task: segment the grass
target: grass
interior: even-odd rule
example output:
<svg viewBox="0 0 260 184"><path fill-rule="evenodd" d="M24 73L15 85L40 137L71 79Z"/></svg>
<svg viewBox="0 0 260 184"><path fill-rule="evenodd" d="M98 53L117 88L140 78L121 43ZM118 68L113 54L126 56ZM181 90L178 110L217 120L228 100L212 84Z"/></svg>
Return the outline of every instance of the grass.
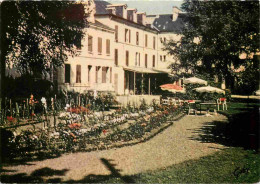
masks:
<svg viewBox="0 0 260 184"><path fill-rule="evenodd" d="M130 176L136 183L256 183L260 181L260 156L259 152L250 149L246 150L243 144L232 144L229 148L221 150L211 155L195 160L191 160L159 170L154 171L150 171L136 175ZM247 139L243 136L248 134L247 129L252 119L251 120L253 114L254 121L259 122L259 111L260 103L255 103L229 102L227 111L221 111L221 113L227 115L229 118L229 126L225 127L235 131L226 131L232 134L228 136L232 139L238 139L233 142L242 142ZM122 182L119 178L111 178L105 183L115 183Z"/></svg>
<svg viewBox="0 0 260 184"><path fill-rule="evenodd" d="M132 176L135 181L139 183L185 183L248 183L254 183L260 181L260 173L259 169L260 163L260 157L252 151L244 150L240 148L231 148L218 152L210 156L204 157L198 160L193 160L185 162L160 170L152 171L138 175Z"/></svg>

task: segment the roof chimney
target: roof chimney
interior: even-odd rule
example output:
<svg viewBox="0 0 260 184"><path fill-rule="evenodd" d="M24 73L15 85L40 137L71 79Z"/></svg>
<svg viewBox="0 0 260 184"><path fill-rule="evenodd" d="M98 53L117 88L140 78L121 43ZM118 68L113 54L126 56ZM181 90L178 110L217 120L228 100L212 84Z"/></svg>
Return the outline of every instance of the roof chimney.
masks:
<svg viewBox="0 0 260 184"><path fill-rule="evenodd" d="M176 21L178 17L179 13L181 13L181 11L178 7L174 6L173 5L173 10L172 21Z"/></svg>
<svg viewBox="0 0 260 184"><path fill-rule="evenodd" d="M111 5L107 5L107 9L108 8L114 7L115 9L115 14L118 16L126 19L127 17L127 13L126 8L127 10L127 5L125 4L113 4Z"/></svg>

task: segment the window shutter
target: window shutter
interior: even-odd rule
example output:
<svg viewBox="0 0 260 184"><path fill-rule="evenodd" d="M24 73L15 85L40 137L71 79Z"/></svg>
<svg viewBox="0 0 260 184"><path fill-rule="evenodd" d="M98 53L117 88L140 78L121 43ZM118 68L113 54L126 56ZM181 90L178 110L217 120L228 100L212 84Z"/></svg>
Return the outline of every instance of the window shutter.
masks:
<svg viewBox="0 0 260 184"><path fill-rule="evenodd" d="M155 55L153 55L152 64L153 68L155 64Z"/></svg>
<svg viewBox="0 0 260 184"><path fill-rule="evenodd" d="M146 53L145 55L145 66L147 69L148 64L147 66L147 57L148 57Z"/></svg>
<svg viewBox="0 0 260 184"><path fill-rule="evenodd" d="M153 38L153 49L155 49L156 45L156 41L154 36Z"/></svg>
<svg viewBox="0 0 260 184"><path fill-rule="evenodd" d="M146 33L145 38L145 47L149 46L148 45L148 37Z"/></svg>
<svg viewBox="0 0 260 184"><path fill-rule="evenodd" d="M118 66L118 49L115 49L115 65Z"/></svg>
<svg viewBox="0 0 260 184"><path fill-rule="evenodd" d="M129 30L129 43L131 43L131 30Z"/></svg>
<svg viewBox="0 0 260 184"><path fill-rule="evenodd" d="M88 51L91 52L94 50L92 49L93 47L93 37L92 36L88 36Z"/></svg>
<svg viewBox="0 0 260 184"><path fill-rule="evenodd" d="M98 54L101 54L102 52L102 38L98 37Z"/></svg>
<svg viewBox="0 0 260 184"><path fill-rule="evenodd" d="M115 29L115 41L118 42L118 26L116 24Z"/></svg>
<svg viewBox="0 0 260 184"><path fill-rule="evenodd" d="M106 54L110 55L110 40L108 38L106 41Z"/></svg>
<svg viewBox="0 0 260 184"><path fill-rule="evenodd" d="M136 45L139 45L139 32L136 32Z"/></svg>
<svg viewBox="0 0 260 184"><path fill-rule="evenodd" d="M129 64L129 51L126 51L126 66L130 65Z"/></svg>

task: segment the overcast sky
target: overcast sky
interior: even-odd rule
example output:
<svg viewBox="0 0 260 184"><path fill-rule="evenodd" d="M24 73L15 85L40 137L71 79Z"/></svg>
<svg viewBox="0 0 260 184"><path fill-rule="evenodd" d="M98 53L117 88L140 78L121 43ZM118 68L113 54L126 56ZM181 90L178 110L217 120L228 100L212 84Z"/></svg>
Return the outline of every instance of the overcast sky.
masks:
<svg viewBox="0 0 260 184"><path fill-rule="evenodd" d="M171 14L172 12L172 7L175 6L180 7L183 1L179 0L167 0L169 1L163 0L138 0L140 1L132 0L120 0L122 1L114 0L107 0L108 2L113 3L120 3L127 4L129 8L135 8L139 11L137 12L147 12L145 13L149 15L152 14Z"/></svg>

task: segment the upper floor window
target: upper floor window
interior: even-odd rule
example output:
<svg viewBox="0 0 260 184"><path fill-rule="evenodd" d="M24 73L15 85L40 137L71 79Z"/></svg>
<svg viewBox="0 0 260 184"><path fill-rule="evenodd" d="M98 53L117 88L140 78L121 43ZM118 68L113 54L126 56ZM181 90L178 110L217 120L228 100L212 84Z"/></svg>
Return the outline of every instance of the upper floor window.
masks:
<svg viewBox="0 0 260 184"><path fill-rule="evenodd" d="M118 26L116 24L115 29L115 41L118 42Z"/></svg>
<svg viewBox="0 0 260 184"><path fill-rule="evenodd" d="M139 45L139 32L136 32L136 45Z"/></svg>
<svg viewBox="0 0 260 184"><path fill-rule="evenodd" d="M115 49L115 65L118 66L118 49Z"/></svg>
<svg viewBox="0 0 260 184"><path fill-rule="evenodd" d="M127 29L125 29L125 42L130 43L131 41L131 30Z"/></svg>
<svg viewBox="0 0 260 184"><path fill-rule="evenodd" d="M148 45L148 36L149 35L145 34L145 47L149 46Z"/></svg>
<svg viewBox="0 0 260 184"><path fill-rule="evenodd" d="M153 38L153 49L157 48L156 47L156 40L154 36Z"/></svg>
<svg viewBox="0 0 260 184"><path fill-rule="evenodd" d="M102 38L98 37L98 54L102 54Z"/></svg>
<svg viewBox="0 0 260 184"><path fill-rule="evenodd" d="M140 67L140 52L139 55L138 60L138 64Z"/></svg>
<svg viewBox="0 0 260 184"><path fill-rule="evenodd" d="M147 69L148 65L148 56L149 55L145 54L145 66Z"/></svg>
<svg viewBox="0 0 260 184"><path fill-rule="evenodd" d="M162 61L162 55L160 55L160 61Z"/></svg>
<svg viewBox="0 0 260 184"><path fill-rule="evenodd" d="M155 55L153 55L153 67L155 67Z"/></svg>
<svg viewBox="0 0 260 184"><path fill-rule="evenodd" d="M166 61L166 55L164 55L164 61Z"/></svg>
<svg viewBox="0 0 260 184"><path fill-rule="evenodd" d="M129 66L129 51L126 51L126 66Z"/></svg>
<svg viewBox="0 0 260 184"><path fill-rule="evenodd" d="M110 55L110 40L108 38L106 41L106 54L109 55Z"/></svg>
<svg viewBox="0 0 260 184"><path fill-rule="evenodd" d="M88 38L88 51L91 52L93 51L93 37L89 35Z"/></svg>
<svg viewBox="0 0 260 184"><path fill-rule="evenodd" d="M139 56L138 52L136 52L135 59L135 66L137 66L138 62L138 54Z"/></svg>
<svg viewBox="0 0 260 184"><path fill-rule="evenodd" d="M81 83L81 65L76 65L76 83Z"/></svg>

